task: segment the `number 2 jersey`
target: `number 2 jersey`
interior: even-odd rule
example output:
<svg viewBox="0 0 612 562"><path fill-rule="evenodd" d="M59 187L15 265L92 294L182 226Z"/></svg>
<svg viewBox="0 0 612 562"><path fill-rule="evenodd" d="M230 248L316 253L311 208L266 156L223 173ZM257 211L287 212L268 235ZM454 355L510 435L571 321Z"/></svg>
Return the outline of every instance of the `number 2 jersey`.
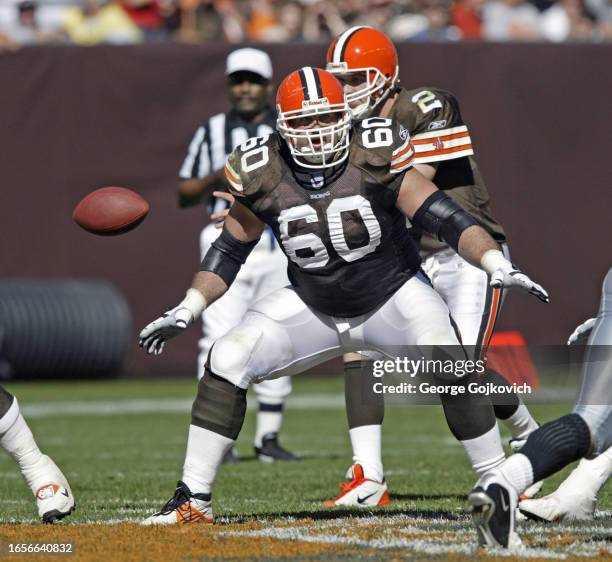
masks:
<svg viewBox="0 0 612 562"><path fill-rule="evenodd" d="M365 314L384 302L420 269L420 259L418 249L406 228L406 218L395 205L405 171L412 167L414 151L406 131L389 119L373 118L359 123L353 127L348 159L334 171L305 170L294 163L284 142L277 133L252 139L237 148L229 157L226 168L231 193L265 223L269 224L288 259L288 274L294 288L305 303L323 313L338 317L352 317Z"/></svg>
<svg viewBox="0 0 612 562"><path fill-rule="evenodd" d="M410 90L398 88L397 97L388 116L397 121L409 131L415 150L414 164L434 164L438 167L432 180L434 184L457 202L462 208L470 213L489 233L497 242L504 242L506 238L502 227L491 214L488 191L473 156L474 152L470 133L461 116L457 100L450 92L435 88L421 88ZM422 256L426 257L448 246L429 234L412 231L419 240Z"/></svg>

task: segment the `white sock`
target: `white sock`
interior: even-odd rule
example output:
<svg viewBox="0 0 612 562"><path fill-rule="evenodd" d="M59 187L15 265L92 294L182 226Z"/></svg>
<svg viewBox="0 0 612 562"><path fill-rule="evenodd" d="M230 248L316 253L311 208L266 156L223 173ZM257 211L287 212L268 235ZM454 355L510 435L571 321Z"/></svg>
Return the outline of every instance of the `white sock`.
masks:
<svg viewBox="0 0 612 562"><path fill-rule="evenodd" d="M187 447L182 479L190 489L192 493L211 493L216 474L224 456L234 443L233 440L198 426L190 425Z"/></svg>
<svg viewBox="0 0 612 562"><path fill-rule="evenodd" d="M42 458L42 454L35 441L31 431L21 414L19 410L17 399L15 397L10 408L0 420L0 445L18 464L22 472L31 468Z"/></svg>
<svg viewBox="0 0 612 562"><path fill-rule="evenodd" d="M282 424L283 416L283 411L258 411L256 419L256 430L254 444L257 448L262 446L262 440L264 436L270 433L279 433Z"/></svg>
<svg viewBox="0 0 612 562"><path fill-rule="evenodd" d="M532 432L538 428L538 424L532 416L526 406L521 402L516 412L511 416L505 420L501 420L511 433L513 439L524 439Z"/></svg>
<svg viewBox="0 0 612 562"><path fill-rule="evenodd" d="M505 457L497 424L495 424L493 428L486 433L478 437L472 439L460 441L465 450L473 469L478 476L499 465L504 461Z"/></svg>
<svg viewBox="0 0 612 562"><path fill-rule="evenodd" d="M499 468L502 473L514 488L519 496L526 489L534 483L533 469L530 461L527 456L517 453L509 457Z"/></svg>
<svg viewBox="0 0 612 562"><path fill-rule="evenodd" d="M349 432L353 453L353 464L360 464L364 471L365 478L381 482L384 478L381 449L382 433L382 429L381 425L368 425L350 429Z"/></svg>

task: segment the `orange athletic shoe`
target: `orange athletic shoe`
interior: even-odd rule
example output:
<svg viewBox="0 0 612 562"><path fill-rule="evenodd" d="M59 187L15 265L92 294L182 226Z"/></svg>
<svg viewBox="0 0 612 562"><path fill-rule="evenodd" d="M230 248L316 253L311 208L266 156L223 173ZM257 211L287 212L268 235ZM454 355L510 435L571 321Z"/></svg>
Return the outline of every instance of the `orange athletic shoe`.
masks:
<svg viewBox="0 0 612 562"><path fill-rule="evenodd" d="M344 482L339 485L342 491L337 497L332 500L325 501L323 505L328 507L339 506L353 506L362 508L388 505L391 501L388 494L386 481L379 482L365 478L363 469L360 464L355 464L352 468L352 480L348 482Z"/></svg>
<svg viewBox="0 0 612 562"><path fill-rule="evenodd" d="M144 525L151 525L192 524L205 523L212 524L214 521L212 509L211 494L192 494L187 485L183 481L178 481L174 496L168 501L160 511L150 516L141 523Z"/></svg>

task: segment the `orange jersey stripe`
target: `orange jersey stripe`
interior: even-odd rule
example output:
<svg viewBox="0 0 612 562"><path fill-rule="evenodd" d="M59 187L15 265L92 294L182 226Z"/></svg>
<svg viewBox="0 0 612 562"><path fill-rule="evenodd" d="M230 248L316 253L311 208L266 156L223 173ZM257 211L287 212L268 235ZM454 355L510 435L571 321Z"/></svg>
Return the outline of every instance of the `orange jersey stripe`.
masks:
<svg viewBox="0 0 612 562"><path fill-rule="evenodd" d="M491 309L487 325L481 346L485 350L488 346L492 335L498 312L501 295L501 289L496 287L493 291L493 295Z"/></svg>
<svg viewBox="0 0 612 562"><path fill-rule="evenodd" d="M392 170L396 169L400 169L410 164L414 159L414 154L413 156L400 162L396 163L391 162L391 168Z"/></svg>
<svg viewBox="0 0 612 562"><path fill-rule="evenodd" d="M437 139L441 141L445 141L468 137L470 136L469 130L464 132L458 133L440 136L441 137L434 137L426 139L418 139L412 138L411 141L414 144L433 144Z"/></svg>
<svg viewBox="0 0 612 562"><path fill-rule="evenodd" d="M409 143L402 151L396 154L393 154L392 158L395 160L405 154L413 148L411 143Z"/></svg>
<svg viewBox="0 0 612 562"><path fill-rule="evenodd" d="M226 165L224 169L225 173L231 181L235 182L233 183L241 184L241 183L240 179L235 176L230 170L227 165Z"/></svg>
<svg viewBox="0 0 612 562"><path fill-rule="evenodd" d="M472 144L463 145L446 149L426 151L417 153L417 157L420 158L431 156L447 154L458 152L466 150L472 150Z"/></svg>

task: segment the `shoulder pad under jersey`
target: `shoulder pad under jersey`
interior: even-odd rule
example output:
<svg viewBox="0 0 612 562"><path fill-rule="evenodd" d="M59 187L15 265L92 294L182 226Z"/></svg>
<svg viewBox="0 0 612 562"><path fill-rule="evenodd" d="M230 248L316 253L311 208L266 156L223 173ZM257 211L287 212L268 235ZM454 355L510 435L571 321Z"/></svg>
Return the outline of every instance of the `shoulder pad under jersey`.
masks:
<svg viewBox="0 0 612 562"><path fill-rule="evenodd" d="M394 181L398 175L412 167L414 156L414 150L408 130L395 120L378 117L372 117L359 122L354 126L351 144L351 163L363 170L380 183L385 184Z"/></svg>
<svg viewBox="0 0 612 562"><path fill-rule="evenodd" d="M229 186L230 193L239 198L252 197L263 190L267 191L277 185L282 176L282 159L279 154L280 146L280 139L276 133L257 137L252 137L234 149L228 158L225 167L225 173Z"/></svg>

